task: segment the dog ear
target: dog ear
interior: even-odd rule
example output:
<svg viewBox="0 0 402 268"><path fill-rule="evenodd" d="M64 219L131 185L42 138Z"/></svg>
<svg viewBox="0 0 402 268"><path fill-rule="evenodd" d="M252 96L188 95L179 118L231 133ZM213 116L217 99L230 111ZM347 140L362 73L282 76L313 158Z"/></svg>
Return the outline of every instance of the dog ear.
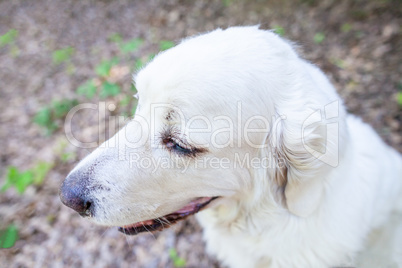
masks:
<svg viewBox="0 0 402 268"><path fill-rule="evenodd" d="M309 115L306 120L302 120L300 116L292 117L282 120L273 128L271 136L276 138L271 141L277 159L281 159L282 164L281 168L277 166L274 178L277 184L282 185L283 198L289 211L295 215L302 217L306 217L312 214L318 207L324 193L325 177L331 167L337 165L338 155L338 128L338 124L332 125L321 119L321 111L319 110Z"/></svg>

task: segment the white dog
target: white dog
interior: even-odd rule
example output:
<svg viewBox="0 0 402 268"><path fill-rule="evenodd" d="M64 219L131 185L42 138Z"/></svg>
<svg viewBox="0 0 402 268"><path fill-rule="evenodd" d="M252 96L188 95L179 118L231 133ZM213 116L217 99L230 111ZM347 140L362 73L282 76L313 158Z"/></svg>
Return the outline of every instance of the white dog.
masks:
<svg viewBox="0 0 402 268"><path fill-rule="evenodd" d="M344 265L371 264L373 259L391 268L402 264L402 229L396 220L401 210L402 180L402 158L396 151L384 144L372 128L353 116L346 113L339 96L321 71L298 56L290 43L271 32L252 27L236 27L225 30L218 30L185 40L177 46L159 55L136 75L135 81L139 96L139 105L134 119L114 136L82 161L68 176L61 187L60 193L62 202L98 224L120 227L120 231L129 234L162 229L204 208L197 216L203 228L208 250L229 267L331 267Z"/></svg>

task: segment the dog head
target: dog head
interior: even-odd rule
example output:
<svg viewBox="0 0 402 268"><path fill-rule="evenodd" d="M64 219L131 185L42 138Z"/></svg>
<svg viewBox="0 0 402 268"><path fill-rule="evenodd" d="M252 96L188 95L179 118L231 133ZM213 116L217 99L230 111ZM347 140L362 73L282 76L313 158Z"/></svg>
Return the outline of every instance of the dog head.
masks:
<svg viewBox="0 0 402 268"><path fill-rule="evenodd" d="M107 141L77 165L63 182L60 192L62 202L97 223L106 225L123 226L122 231L130 234L148 230L157 230L197 212L219 197L220 200L230 199L242 202L267 202L273 207L305 217L315 211L324 192L322 178L332 166L328 159L333 159L339 152L337 137L329 136L326 122L319 120L325 105L338 100L336 93L319 70L299 58L290 44L271 32L252 27L236 27L225 30L218 30L185 40L177 46L156 56L135 78L139 99L137 111L133 119L111 139ZM342 105L336 105L338 119L343 117Z"/></svg>

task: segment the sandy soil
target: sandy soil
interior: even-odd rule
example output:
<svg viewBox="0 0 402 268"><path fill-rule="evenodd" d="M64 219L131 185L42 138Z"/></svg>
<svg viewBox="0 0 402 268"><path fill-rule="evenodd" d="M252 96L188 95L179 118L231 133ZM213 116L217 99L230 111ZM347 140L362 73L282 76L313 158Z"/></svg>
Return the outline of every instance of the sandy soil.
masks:
<svg viewBox="0 0 402 268"><path fill-rule="evenodd" d="M371 124L388 144L402 151L401 123L402 115L396 99L397 92L402 89L402 37L402 6L399 0L369 1L319 1L311 0L289 1L182 1L178 0L152 1L19 1L0 1L0 36L13 27L20 32L15 45L19 52L13 57L9 47L0 48L0 161L1 185L8 165L13 165L25 170L40 160L56 162L42 186L36 187L30 186L22 196L11 190L0 194L0 227L13 223L17 224L20 238L12 249L0 249L0 267L174 267L169 255L169 248L176 248L179 256L185 259L188 267L220 267L216 260L206 255L200 229L196 221L192 218L163 232L152 235L147 234L134 237L126 237L113 228L98 227L85 220L62 205L58 196L58 187L71 168L91 150L77 148L67 143L65 150L74 156L67 162L60 161L58 149L67 140L62 129L47 138L40 128L31 121L36 112L52 100L67 98L83 99L75 93L76 88L85 80L94 76L94 67L103 59L109 59L117 53L116 45L107 40L112 33L119 33L127 40L137 37L143 38L145 42L141 49L127 58L126 64L132 59L157 52L159 40L172 40L176 42L184 37L216 28L240 25L260 24L262 28L284 27L286 37L298 43L305 58L315 63L325 71L344 99L349 111L358 115ZM75 134L88 141L101 141L108 136L98 138L98 127L103 134L106 130L91 113L83 113L74 123ZM72 69L68 72L66 64L52 65L52 51L68 46L74 47L75 52L71 60ZM314 43L314 35L320 32L326 34L322 43ZM131 75L125 73L120 82L129 88ZM118 99L111 98L106 101L118 105ZM114 113L108 112L106 117Z"/></svg>

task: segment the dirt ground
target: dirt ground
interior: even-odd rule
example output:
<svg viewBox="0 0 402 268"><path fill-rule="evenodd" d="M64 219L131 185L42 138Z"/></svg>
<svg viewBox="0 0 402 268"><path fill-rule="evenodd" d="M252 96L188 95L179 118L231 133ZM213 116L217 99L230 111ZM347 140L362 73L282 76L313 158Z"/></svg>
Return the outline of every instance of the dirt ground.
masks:
<svg viewBox="0 0 402 268"><path fill-rule="evenodd" d="M76 89L83 81L94 76L94 67L103 59L108 59L116 54L116 46L107 39L112 33L120 33L126 40L138 37L145 39L144 45L131 57L137 57L157 52L159 40L170 40L177 42L184 37L220 27L260 24L262 28L282 27L287 38L297 43L305 58L315 63L325 71L338 90L350 112L358 115L371 124L386 142L402 152L402 139L401 130L402 110L397 101L397 92L402 90L402 5L400 0L364 1L305 0L293 1L242 1L238 0L190 1L179 0L121 1L55 1L51 0L17 1L0 1L0 36L12 28L20 32L14 47L19 51L14 56L7 46L0 49L0 176L0 186L4 183L7 167L13 165L23 170L29 168L37 161L42 160L56 163L41 186L30 186L22 196L12 189L0 194L0 227L13 223L19 228L19 239L12 249L0 249L0 267L174 267L169 255L169 248L175 248L179 256L185 259L187 267L221 267L216 260L206 254L200 228L194 217L160 233L126 237L113 228L97 227L62 205L58 196L58 187L63 179L77 162L90 152L67 143L63 128L49 136L44 136L42 129L33 123L35 113L54 99L77 98ZM98 138L98 120L89 113L82 113L74 124L75 133L84 140L101 142L104 138ZM65 65L52 65L52 51L70 46L76 50L71 59L72 71L68 72ZM73 157L67 161L60 161L58 151L61 143ZM122 76L123 84L130 86L130 74ZM317 33L324 33L324 40L313 40ZM107 101L118 105L117 101L112 98ZM101 132L107 131L105 127L99 127Z"/></svg>

